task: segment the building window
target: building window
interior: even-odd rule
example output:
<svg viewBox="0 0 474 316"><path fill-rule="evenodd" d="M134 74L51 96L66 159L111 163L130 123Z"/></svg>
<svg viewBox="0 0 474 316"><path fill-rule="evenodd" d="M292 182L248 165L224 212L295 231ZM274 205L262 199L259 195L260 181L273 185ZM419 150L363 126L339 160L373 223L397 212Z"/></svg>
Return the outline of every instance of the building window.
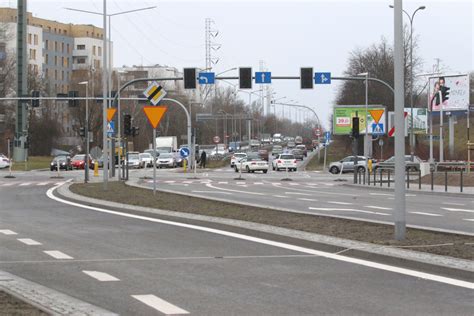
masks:
<svg viewBox="0 0 474 316"><path fill-rule="evenodd" d="M49 40L45 40L45 49L48 50L49 50Z"/></svg>
<svg viewBox="0 0 474 316"><path fill-rule="evenodd" d="M57 80L58 78L58 72L56 69L55 72L54 79ZM55 84L55 86L55 91L57 88Z"/></svg>
<svg viewBox="0 0 474 316"><path fill-rule="evenodd" d="M64 76L64 71L61 71L61 76L60 80L64 80L65 79Z"/></svg>
<svg viewBox="0 0 474 316"><path fill-rule="evenodd" d="M70 54L70 46L68 42L67 47L67 53Z"/></svg>
<svg viewBox="0 0 474 316"><path fill-rule="evenodd" d="M55 56L54 59L54 64L56 67L58 63L57 58L59 57Z"/></svg>
<svg viewBox="0 0 474 316"><path fill-rule="evenodd" d="M93 56L97 55L96 54L96 47L94 44L92 51Z"/></svg>
<svg viewBox="0 0 474 316"><path fill-rule="evenodd" d="M49 55L47 54L45 54L45 64L48 64L49 62Z"/></svg>
<svg viewBox="0 0 474 316"><path fill-rule="evenodd" d="M65 46L63 42L62 41L61 46L61 50L64 54Z"/></svg>
<svg viewBox="0 0 474 316"><path fill-rule="evenodd" d="M49 68L45 68L45 77L48 78L49 78Z"/></svg>
<svg viewBox="0 0 474 316"><path fill-rule="evenodd" d="M38 65L33 65L33 71L36 76L38 73Z"/></svg>
<svg viewBox="0 0 474 316"><path fill-rule="evenodd" d="M101 68L100 67L100 60L95 60L94 63L94 67L97 69Z"/></svg>
<svg viewBox="0 0 474 316"><path fill-rule="evenodd" d="M58 43L56 40L54 43L54 49L57 53L58 49Z"/></svg>
<svg viewBox="0 0 474 316"><path fill-rule="evenodd" d="M102 56L102 47L99 46L98 49L98 56Z"/></svg>
<svg viewBox="0 0 474 316"><path fill-rule="evenodd" d="M86 59L84 58L78 58L77 60L77 64L85 64L86 63Z"/></svg>
<svg viewBox="0 0 474 316"><path fill-rule="evenodd" d="M77 50L85 50L85 45L77 45Z"/></svg>
<svg viewBox="0 0 474 316"><path fill-rule="evenodd" d="M36 34L34 34L34 45L38 45L38 35Z"/></svg>
<svg viewBox="0 0 474 316"><path fill-rule="evenodd" d="M32 35L30 32L28 35L28 44L30 44L31 46L32 42Z"/></svg>

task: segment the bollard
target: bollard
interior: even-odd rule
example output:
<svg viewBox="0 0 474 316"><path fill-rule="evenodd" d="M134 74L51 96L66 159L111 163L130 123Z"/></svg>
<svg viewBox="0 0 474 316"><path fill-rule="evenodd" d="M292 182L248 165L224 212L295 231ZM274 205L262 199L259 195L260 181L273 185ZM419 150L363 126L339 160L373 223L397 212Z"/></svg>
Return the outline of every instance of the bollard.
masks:
<svg viewBox="0 0 474 316"><path fill-rule="evenodd" d="M363 179L363 185L367 184L366 183L366 170L364 170Z"/></svg>
<svg viewBox="0 0 474 316"><path fill-rule="evenodd" d="M390 180L391 182L390 177L390 169L388 169L388 187L390 187Z"/></svg>
<svg viewBox="0 0 474 316"><path fill-rule="evenodd" d="M433 191L434 183L434 171L432 170L430 170L431 174L431 191Z"/></svg>
<svg viewBox="0 0 474 316"><path fill-rule="evenodd" d="M370 170L368 170L367 179L367 183L370 187Z"/></svg>
<svg viewBox="0 0 474 316"><path fill-rule="evenodd" d="M448 179L447 174L447 170L445 170L445 192L447 192L447 177Z"/></svg>
<svg viewBox="0 0 474 316"><path fill-rule="evenodd" d="M382 171L384 170L380 169L380 187L382 187Z"/></svg>
<svg viewBox="0 0 474 316"><path fill-rule="evenodd" d="M419 190L421 190L421 170L422 169L418 170L419 176L419 182L418 180L419 184Z"/></svg>
<svg viewBox="0 0 474 316"><path fill-rule="evenodd" d="M99 172L98 161L95 161L94 164L94 177L98 177L99 176Z"/></svg>
<svg viewBox="0 0 474 316"><path fill-rule="evenodd" d="M376 185L376 172L374 169L374 180L373 181L375 187Z"/></svg>
<svg viewBox="0 0 474 316"><path fill-rule="evenodd" d="M358 181L360 185L362 183L361 178L361 173L358 169L357 173L358 171L358 176L359 180Z"/></svg>
<svg viewBox="0 0 474 316"><path fill-rule="evenodd" d="M186 173L187 171L187 159L184 159L183 157L183 172Z"/></svg>
<svg viewBox="0 0 474 316"><path fill-rule="evenodd" d="M410 170L408 169L406 170L407 174L407 189L411 188L410 187Z"/></svg>
<svg viewBox="0 0 474 316"><path fill-rule="evenodd" d="M460 173L460 191L462 194L463 190L463 171L461 168Z"/></svg>

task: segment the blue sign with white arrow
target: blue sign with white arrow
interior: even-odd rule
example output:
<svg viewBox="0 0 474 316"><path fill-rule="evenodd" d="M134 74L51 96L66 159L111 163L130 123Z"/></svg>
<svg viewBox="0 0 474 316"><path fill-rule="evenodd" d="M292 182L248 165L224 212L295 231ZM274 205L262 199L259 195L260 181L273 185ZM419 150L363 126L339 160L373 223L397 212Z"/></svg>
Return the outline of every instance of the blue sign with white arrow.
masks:
<svg viewBox="0 0 474 316"><path fill-rule="evenodd" d="M203 85L206 84L215 84L215 73L213 72L200 72L198 76L198 83Z"/></svg>
<svg viewBox="0 0 474 316"><path fill-rule="evenodd" d="M329 72L316 72L314 77L315 83L316 84L331 84L331 73Z"/></svg>
<svg viewBox="0 0 474 316"><path fill-rule="evenodd" d="M188 157L190 153L190 150L186 147L184 147L180 149L179 152L181 157L184 158Z"/></svg>
<svg viewBox="0 0 474 316"><path fill-rule="evenodd" d="M260 84L270 84L271 82L271 72L256 72L255 75L255 83Z"/></svg>

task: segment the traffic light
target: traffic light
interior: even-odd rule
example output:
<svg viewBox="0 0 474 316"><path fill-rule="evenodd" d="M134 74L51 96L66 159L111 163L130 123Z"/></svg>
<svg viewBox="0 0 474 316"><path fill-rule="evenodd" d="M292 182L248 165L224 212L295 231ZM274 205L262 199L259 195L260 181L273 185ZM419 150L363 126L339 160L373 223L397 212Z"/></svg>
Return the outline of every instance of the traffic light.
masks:
<svg viewBox="0 0 474 316"><path fill-rule="evenodd" d="M134 127L136 126L132 127L132 133L131 133L133 137L138 136L139 134L139 127Z"/></svg>
<svg viewBox="0 0 474 316"><path fill-rule="evenodd" d="M252 89L252 68L250 67L242 67L240 68L239 69L239 88L242 89Z"/></svg>
<svg viewBox="0 0 474 316"><path fill-rule="evenodd" d="M313 68L311 67L307 67L309 68L301 68L300 71L300 85L301 89L313 89Z"/></svg>
<svg viewBox="0 0 474 316"><path fill-rule="evenodd" d="M447 101L449 98L449 92L450 88L449 87L441 86L441 92L442 98L442 102Z"/></svg>
<svg viewBox="0 0 474 316"><path fill-rule="evenodd" d="M131 130L131 115L127 114L125 115L124 116L124 135L128 136L131 135L132 131Z"/></svg>
<svg viewBox="0 0 474 316"><path fill-rule="evenodd" d="M82 137L85 137L85 128L84 127L80 127L79 131L79 135Z"/></svg>
<svg viewBox="0 0 474 316"><path fill-rule="evenodd" d="M38 91L32 91L32 106L33 108L41 106L40 105L40 100L38 99L36 99L40 97L40 92Z"/></svg>
<svg viewBox="0 0 474 316"><path fill-rule="evenodd" d="M184 78L184 89L196 89L196 68L184 68L183 74Z"/></svg>
<svg viewBox="0 0 474 316"><path fill-rule="evenodd" d="M70 91L68 92L68 96L70 99L68 101L68 105L71 107L77 107L78 103L78 100L74 99L72 99L78 97L78 91Z"/></svg>
<svg viewBox="0 0 474 316"><path fill-rule="evenodd" d="M353 138L359 138L359 117L353 117L352 120L352 134Z"/></svg>

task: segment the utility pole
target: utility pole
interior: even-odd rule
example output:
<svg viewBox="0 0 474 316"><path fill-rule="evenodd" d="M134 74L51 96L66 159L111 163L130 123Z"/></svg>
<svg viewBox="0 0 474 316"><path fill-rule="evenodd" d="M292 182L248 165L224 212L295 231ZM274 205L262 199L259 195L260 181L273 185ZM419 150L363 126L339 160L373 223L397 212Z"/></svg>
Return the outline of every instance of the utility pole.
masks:
<svg viewBox="0 0 474 316"><path fill-rule="evenodd" d="M108 187L108 168L109 158L108 151L107 128L107 85L108 81L107 66L107 48L107 21L106 0L103 0L103 51L102 70L103 110L103 154L104 158L103 169L103 187L106 191Z"/></svg>

